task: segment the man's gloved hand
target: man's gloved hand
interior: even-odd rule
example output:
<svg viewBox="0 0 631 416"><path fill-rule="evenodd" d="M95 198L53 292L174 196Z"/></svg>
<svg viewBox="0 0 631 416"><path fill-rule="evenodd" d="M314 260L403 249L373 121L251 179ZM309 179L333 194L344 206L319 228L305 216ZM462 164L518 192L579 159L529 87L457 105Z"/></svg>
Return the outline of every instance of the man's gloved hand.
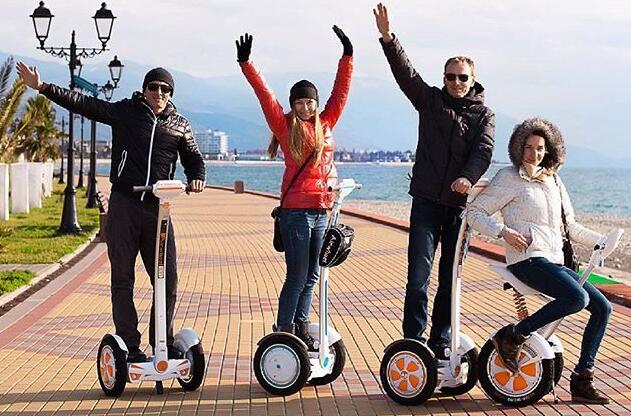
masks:
<svg viewBox="0 0 631 416"><path fill-rule="evenodd" d="M190 192L199 193L203 191L204 187L204 181L198 180L194 180L189 183L188 189L189 187Z"/></svg>
<svg viewBox="0 0 631 416"><path fill-rule="evenodd" d="M235 41L237 49L237 62L248 62L251 52L253 36L246 33L240 36L240 39Z"/></svg>
<svg viewBox="0 0 631 416"><path fill-rule="evenodd" d="M333 29L335 33L340 40L343 46L343 55L352 56L353 54L353 48L352 44L349 39L341 29L335 25L334 24Z"/></svg>

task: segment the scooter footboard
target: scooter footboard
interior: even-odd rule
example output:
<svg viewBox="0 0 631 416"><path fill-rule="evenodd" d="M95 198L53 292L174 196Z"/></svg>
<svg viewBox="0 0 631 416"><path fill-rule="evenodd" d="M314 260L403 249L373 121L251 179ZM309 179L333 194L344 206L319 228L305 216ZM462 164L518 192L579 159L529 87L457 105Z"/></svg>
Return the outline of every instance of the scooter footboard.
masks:
<svg viewBox="0 0 631 416"><path fill-rule="evenodd" d="M476 345L472 339L468 335L461 333L460 332L459 341L459 347L457 351L457 353L461 356L473 349L476 348Z"/></svg>
<svg viewBox="0 0 631 416"><path fill-rule="evenodd" d="M332 345L342 339L341 335L332 327L330 325L328 328L328 340L329 346ZM319 330L320 326L319 323L309 323L309 333L313 339L319 341L320 335Z"/></svg>

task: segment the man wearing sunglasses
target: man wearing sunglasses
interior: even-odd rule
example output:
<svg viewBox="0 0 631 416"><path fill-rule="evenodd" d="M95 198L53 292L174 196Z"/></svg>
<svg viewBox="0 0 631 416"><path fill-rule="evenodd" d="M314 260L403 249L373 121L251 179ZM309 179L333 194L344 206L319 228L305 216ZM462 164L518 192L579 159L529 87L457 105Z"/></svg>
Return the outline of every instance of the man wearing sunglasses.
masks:
<svg viewBox="0 0 631 416"><path fill-rule="evenodd" d="M162 68L154 68L145 75L142 92L134 92L131 98L111 103L54 85L41 82L37 69L18 62L17 67L19 75L26 85L36 90L62 107L112 127L112 156L110 173L111 191L106 231L108 251L111 267L111 294L113 318L117 335L121 336L129 350L128 362L145 362L147 358L140 348L141 335L137 328L138 318L133 299L136 257L139 251L146 270L153 285L158 201L153 194L131 192L134 185L150 185L159 180L172 179L179 155L191 192L202 192L205 182L205 164L192 133L191 127L187 119L178 113L170 100L174 91L174 80L170 73ZM179 355L173 345L173 316L176 299L177 275L175 241L171 223L168 232L166 268L167 342L170 359ZM153 305L152 305L149 339L152 344L154 339Z"/></svg>
<svg viewBox="0 0 631 416"><path fill-rule="evenodd" d="M387 8L380 2L374 13L382 47L396 81L419 114L419 129L416 156L409 192L413 199L411 210L408 255L408 272L404 307L403 328L404 337L426 342L423 336L427 322L428 286L430 273L437 245L441 242L441 252L438 274L438 286L433 305L431 330L427 344L437 358L443 360L449 358L449 340L452 270L456 242L461 220L460 215L465 205L468 191L486 171L490 163L494 146L494 114L484 103L484 88L475 80L473 60L465 57L452 57L444 65L443 88L429 86L411 64L397 38L391 33Z"/></svg>

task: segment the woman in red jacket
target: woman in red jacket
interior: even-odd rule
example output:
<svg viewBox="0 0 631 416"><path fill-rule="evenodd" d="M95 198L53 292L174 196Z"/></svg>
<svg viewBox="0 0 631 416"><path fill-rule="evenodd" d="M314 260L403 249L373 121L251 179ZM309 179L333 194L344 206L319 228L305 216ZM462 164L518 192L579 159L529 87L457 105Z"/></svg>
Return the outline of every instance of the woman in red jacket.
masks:
<svg viewBox="0 0 631 416"><path fill-rule="evenodd" d="M247 33L236 42L238 61L245 76L259 100L266 120L272 132L272 137L268 151L272 157L276 156L279 145L285 157L285 169L281 186L282 206L280 212L280 227L285 249L285 256L287 271L285 281L280 294L276 326L279 331L294 333L306 343L309 349L314 349L313 340L308 333L308 317L311 304L313 288L319 277L318 258L327 224L326 209L332 207L333 195L327 190L330 184L335 183L337 175L333 163L334 146L331 131L337 122L347 101L352 71L352 44L342 30L334 25L333 30L343 44L344 52L340 60L332 93L323 110L318 110L319 97L315 85L306 80L299 81L291 88L289 100L292 109L287 115L249 58L253 37Z"/></svg>

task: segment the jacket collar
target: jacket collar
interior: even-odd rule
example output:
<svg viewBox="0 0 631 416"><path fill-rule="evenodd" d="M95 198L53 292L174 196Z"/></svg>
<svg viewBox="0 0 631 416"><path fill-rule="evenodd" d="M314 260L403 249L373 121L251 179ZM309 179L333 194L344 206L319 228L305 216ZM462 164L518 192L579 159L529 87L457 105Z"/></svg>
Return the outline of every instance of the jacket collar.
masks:
<svg viewBox="0 0 631 416"><path fill-rule="evenodd" d="M132 95L132 100L135 105L139 105L149 109L151 112L151 108L148 103L144 95L140 91L135 91ZM158 113L158 118L166 118L177 111L176 106L169 100L164 110L159 114Z"/></svg>
<svg viewBox="0 0 631 416"><path fill-rule="evenodd" d="M467 95L461 98L455 98L450 95L447 91L446 87L444 85L442 89L445 100L452 108L458 109L467 107L473 105L484 105L484 93L485 89L479 82L475 82L474 84L467 94Z"/></svg>

